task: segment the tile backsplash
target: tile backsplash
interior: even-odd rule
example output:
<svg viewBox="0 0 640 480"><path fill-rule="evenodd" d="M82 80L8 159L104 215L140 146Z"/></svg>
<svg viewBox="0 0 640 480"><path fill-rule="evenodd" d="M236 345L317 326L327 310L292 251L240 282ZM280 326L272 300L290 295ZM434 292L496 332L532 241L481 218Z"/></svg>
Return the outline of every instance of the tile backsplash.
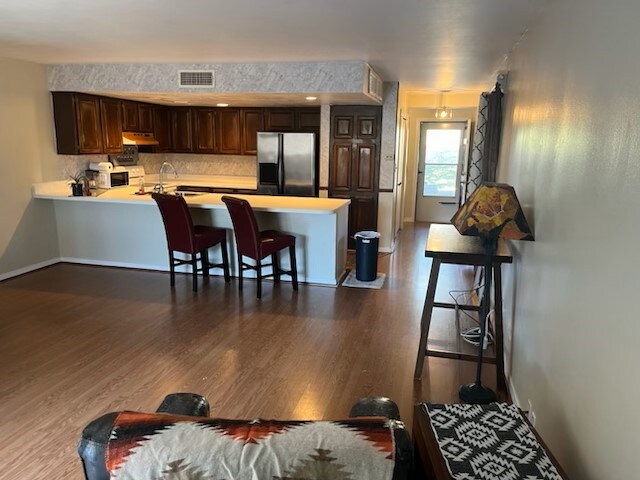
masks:
<svg viewBox="0 0 640 480"><path fill-rule="evenodd" d="M151 154L139 153L139 165L144 166L146 172L150 174L157 173L162 163L167 161L173 164L179 174L192 175L214 175L237 176L256 176L256 156L181 154L170 153L164 154ZM78 171L87 169L90 162L108 161L108 155L84 155L80 156L70 155L58 155L60 179L64 179Z"/></svg>

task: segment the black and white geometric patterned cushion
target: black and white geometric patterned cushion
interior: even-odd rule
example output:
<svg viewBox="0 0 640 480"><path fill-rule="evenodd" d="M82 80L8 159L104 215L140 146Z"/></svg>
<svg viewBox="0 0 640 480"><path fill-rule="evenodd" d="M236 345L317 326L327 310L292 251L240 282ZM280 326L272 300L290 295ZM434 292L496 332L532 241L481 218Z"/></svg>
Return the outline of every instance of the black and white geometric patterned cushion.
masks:
<svg viewBox="0 0 640 480"><path fill-rule="evenodd" d="M455 480L562 480L562 476L557 471L516 406L503 403L494 403L487 405L448 404L426 404L432 427L449 472Z"/></svg>

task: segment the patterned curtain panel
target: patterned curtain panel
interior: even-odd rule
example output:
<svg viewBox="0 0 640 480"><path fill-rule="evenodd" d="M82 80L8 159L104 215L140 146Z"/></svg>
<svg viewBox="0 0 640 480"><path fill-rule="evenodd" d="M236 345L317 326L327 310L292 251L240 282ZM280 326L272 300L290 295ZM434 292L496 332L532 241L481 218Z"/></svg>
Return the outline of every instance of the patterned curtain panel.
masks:
<svg viewBox="0 0 640 480"><path fill-rule="evenodd" d="M473 140L473 146L468 165L466 184L463 192L465 201L482 182L495 182L497 167L502 127L502 102L503 94L500 84L496 84L495 89L491 92L485 92L480 95L477 120Z"/></svg>

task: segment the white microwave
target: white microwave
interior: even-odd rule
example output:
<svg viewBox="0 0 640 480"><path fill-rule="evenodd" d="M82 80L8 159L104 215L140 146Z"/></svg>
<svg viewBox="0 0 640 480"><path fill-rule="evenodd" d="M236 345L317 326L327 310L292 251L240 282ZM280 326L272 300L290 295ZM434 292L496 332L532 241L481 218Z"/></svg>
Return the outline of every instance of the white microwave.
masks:
<svg viewBox="0 0 640 480"><path fill-rule="evenodd" d="M120 167L120 168L117 167L110 171L94 171L95 173L93 176L97 188L106 189L122 186L129 186L129 173Z"/></svg>

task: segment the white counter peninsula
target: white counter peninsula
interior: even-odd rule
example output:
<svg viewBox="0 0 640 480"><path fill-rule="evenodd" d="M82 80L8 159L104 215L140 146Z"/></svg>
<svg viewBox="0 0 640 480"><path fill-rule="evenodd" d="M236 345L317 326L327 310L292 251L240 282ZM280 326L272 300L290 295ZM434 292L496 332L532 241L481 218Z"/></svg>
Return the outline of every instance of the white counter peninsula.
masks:
<svg viewBox="0 0 640 480"><path fill-rule="evenodd" d="M67 182L50 182L33 185L33 197L42 201L54 201L61 261L66 262L168 271L168 257L165 233L159 210L150 195L136 195L137 187L121 187L108 190L96 197L72 197ZM231 194L249 201L253 208L260 228L277 230L295 235L299 279L303 282L336 286L344 274L346 261L348 228L348 209L350 201L341 199ZM237 275L236 249L231 220L219 193L199 193L185 196L195 223L214 226L228 229L229 251L233 275ZM211 261L219 262L219 249L211 249ZM288 258L281 258L283 268L288 269ZM184 266L182 271L189 272L189 266ZM248 277L256 272L246 272ZM215 268L211 273L218 274Z"/></svg>

